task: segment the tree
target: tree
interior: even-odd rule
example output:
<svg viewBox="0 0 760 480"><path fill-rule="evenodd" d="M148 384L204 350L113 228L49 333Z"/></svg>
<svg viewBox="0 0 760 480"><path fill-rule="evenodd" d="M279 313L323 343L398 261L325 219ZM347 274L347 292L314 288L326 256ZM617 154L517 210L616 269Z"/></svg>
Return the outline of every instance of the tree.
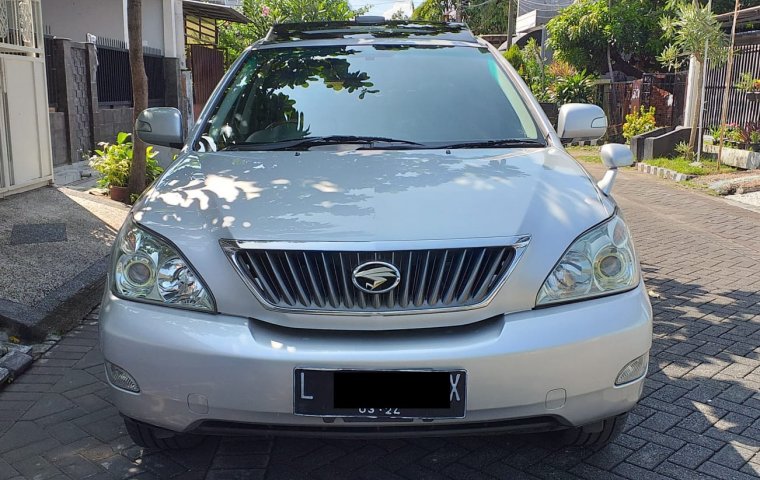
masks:
<svg viewBox="0 0 760 480"><path fill-rule="evenodd" d="M399 9L393 13L390 19L396 21L404 21L409 20L409 17L403 9Z"/></svg>
<svg viewBox="0 0 760 480"><path fill-rule="evenodd" d="M507 33L509 26L509 5L512 0L494 0L488 3L476 2L469 2L471 5L463 9L464 20L476 35L492 33Z"/></svg>
<svg viewBox="0 0 760 480"><path fill-rule="evenodd" d="M695 82L696 100L695 105L702 106L703 63L705 59L705 47L708 47L707 54L710 61L714 63L720 63L726 59L726 36L723 32L719 23L708 6L702 7L695 0L693 3L676 5L675 17L665 16L661 19L661 26L665 36L671 43L666 46L657 58L664 65L671 69L680 69L685 64L686 60L693 57L696 62L696 75ZM692 108L691 129L689 145L691 152L696 151L700 108Z"/></svg>
<svg viewBox="0 0 760 480"><path fill-rule="evenodd" d="M635 0L617 1L610 5L607 0L578 0L564 9L547 24L550 45L554 50L557 57L568 62L578 69L600 74L609 72L609 62L613 63L615 69L635 77L641 77L643 71L656 67L655 57L662 50L664 43L660 38L659 19L665 0ZM610 58L608 63L608 49Z"/></svg>
<svg viewBox="0 0 760 480"><path fill-rule="evenodd" d="M148 85L143 56L142 33L142 9L141 0L128 0L127 10L128 22L129 50L129 60L132 86L133 106L133 126L139 113L148 107ZM128 189L130 195L139 195L146 188L146 146L133 131L133 156L129 176Z"/></svg>
<svg viewBox="0 0 760 480"><path fill-rule="evenodd" d="M439 22L448 20L445 16L454 9L455 4L453 0L426 0L416 8L415 8L410 19L417 20L432 21Z"/></svg>
<svg viewBox="0 0 760 480"><path fill-rule="evenodd" d="M357 15L367 12L367 7L353 10L347 0L243 0L241 7L242 13L252 21L248 24L232 23L223 23L219 29L219 46L225 49L230 57L235 58L248 46L265 36L274 23L293 22L338 21L351 20Z"/></svg>

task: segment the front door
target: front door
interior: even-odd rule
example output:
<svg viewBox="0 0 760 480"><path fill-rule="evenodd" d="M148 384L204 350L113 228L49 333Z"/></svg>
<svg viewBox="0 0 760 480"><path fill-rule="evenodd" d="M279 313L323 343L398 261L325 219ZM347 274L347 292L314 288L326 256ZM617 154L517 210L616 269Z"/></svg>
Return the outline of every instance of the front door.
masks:
<svg viewBox="0 0 760 480"><path fill-rule="evenodd" d="M210 97L213 91L223 76L224 72L224 55L222 51L208 46L200 45L190 45L190 58L192 73L194 105L194 114L197 119L202 109Z"/></svg>

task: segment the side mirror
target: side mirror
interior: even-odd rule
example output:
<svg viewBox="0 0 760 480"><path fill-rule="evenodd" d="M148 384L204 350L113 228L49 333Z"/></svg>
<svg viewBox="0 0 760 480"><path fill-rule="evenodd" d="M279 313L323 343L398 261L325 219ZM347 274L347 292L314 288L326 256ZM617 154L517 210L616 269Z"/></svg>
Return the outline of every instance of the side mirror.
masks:
<svg viewBox="0 0 760 480"><path fill-rule="evenodd" d="M135 131L140 139L145 143L162 146L167 146L173 148L182 148L184 142L183 137L182 116L178 109L170 107L154 107L142 111L137 118L135 125Z"/></svg>
<svg viewBox="0 0 760 480"><path fill-rule="evenodd" d="M592 104L582 104L572 103L563 105L559 110L557 129L557 133L563 143L570 143L576 141L586 141L597 140L606 134L607 124L607 120L606 116L601 108Z"/></svg>
<svg viewBox="0 0 760 480"><path fill-rule="evenodd" d="M603 164L609 169L613 169L632 165L634 162L633 154L631 150L627 145L610 143L612 144L605 144L601 149L600 154Z"/></svg>
<svg viewBox="0 0 760 480"><path fill-rule="evenodd" d="M603 163L608 169L603 178L599 181L597 185L605 194L609 194L614 184L618 168L632 165L634 162L633 154L628 146L620 144L606 144L601 148L600 155Z"/></svg>

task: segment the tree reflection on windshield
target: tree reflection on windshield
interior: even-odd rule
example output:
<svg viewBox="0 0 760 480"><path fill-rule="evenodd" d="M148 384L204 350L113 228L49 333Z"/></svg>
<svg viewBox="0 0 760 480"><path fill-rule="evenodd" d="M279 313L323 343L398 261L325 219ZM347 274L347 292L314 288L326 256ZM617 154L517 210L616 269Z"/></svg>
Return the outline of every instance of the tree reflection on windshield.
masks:
<svg viewBox="0 0 760 480"><path fill-rule="evenodd" d="M339 46L305 47L266 46L250 52L214 110L204 132L199 150L233 150L245 145L254 147L309 138L386 138L406 145L397 148L502 141L506 139L541 140L537 126L519 91L497 60L488 49L477 46L436 45L358 44Z"/></svg>
<svg viewBox="0 0 760 480"><path fill-rule="evenodd" d="M227 94L234 93L235 85L243 85L238 97L229 110L223 112L224 102L210 121L211 126L207 134L213 138L218 150L229 144L248 143L265 143L296 139L309 135L309 127L305 122L304 113L295 108L297 101L292 97L293 91L304 89L318 83L336 92L344 90L349 93L358 92L358 99L363 100L367 94L378 93L366 72L349 70L350 64L346 57L355 54L356 50L332 47L317 49L264 50L258 57L258 64L253 68L243 69ZM225 121L219 122L222 116Z"/></svg>

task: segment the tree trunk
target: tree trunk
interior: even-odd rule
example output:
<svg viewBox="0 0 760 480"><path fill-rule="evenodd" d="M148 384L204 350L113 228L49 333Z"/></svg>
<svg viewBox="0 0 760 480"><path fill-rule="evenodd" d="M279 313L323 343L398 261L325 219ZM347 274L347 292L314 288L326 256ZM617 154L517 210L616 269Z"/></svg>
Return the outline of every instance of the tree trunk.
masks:
<svg viewBox="0 0 760 480"><path fill-rule="evenodd" d="M142 35L142 0L128 0L127 14L128 18L129 54L134 112L133 117L133 132L132 136L133 146L133 156L128 184L129 194L141 194L146 186L146 159L145 155L146 145L138 139L134 131L134 123L139 113L148 107L148 85L143 56Z"/></svg>
<svg viewBox="0 0 760 480"><path fill-rule="evenodd" d="M609 110L610 114L610 123L613 128L611 128L608 137L612 137L614 138L618 136L620 132L618 130L617 99L617 95L615 89L615 85L614 72L612 64L611 45L607 44L607 57L608 69L611 83L610 84L610 106Z"/></svg>
<svg viewBox="0 0 760 480"><path fill-rule="evenodd" d="M696 72L695 79L695 85L694 87L696 91L694 106L691 112L691 117L690 122L691 130L689 140L689 150L694 153L697 151L697 143L699 140L699 125L700 113L703 107L702 91L703 75L703 71L702 62L695 58L695 68Z"/></svg>

